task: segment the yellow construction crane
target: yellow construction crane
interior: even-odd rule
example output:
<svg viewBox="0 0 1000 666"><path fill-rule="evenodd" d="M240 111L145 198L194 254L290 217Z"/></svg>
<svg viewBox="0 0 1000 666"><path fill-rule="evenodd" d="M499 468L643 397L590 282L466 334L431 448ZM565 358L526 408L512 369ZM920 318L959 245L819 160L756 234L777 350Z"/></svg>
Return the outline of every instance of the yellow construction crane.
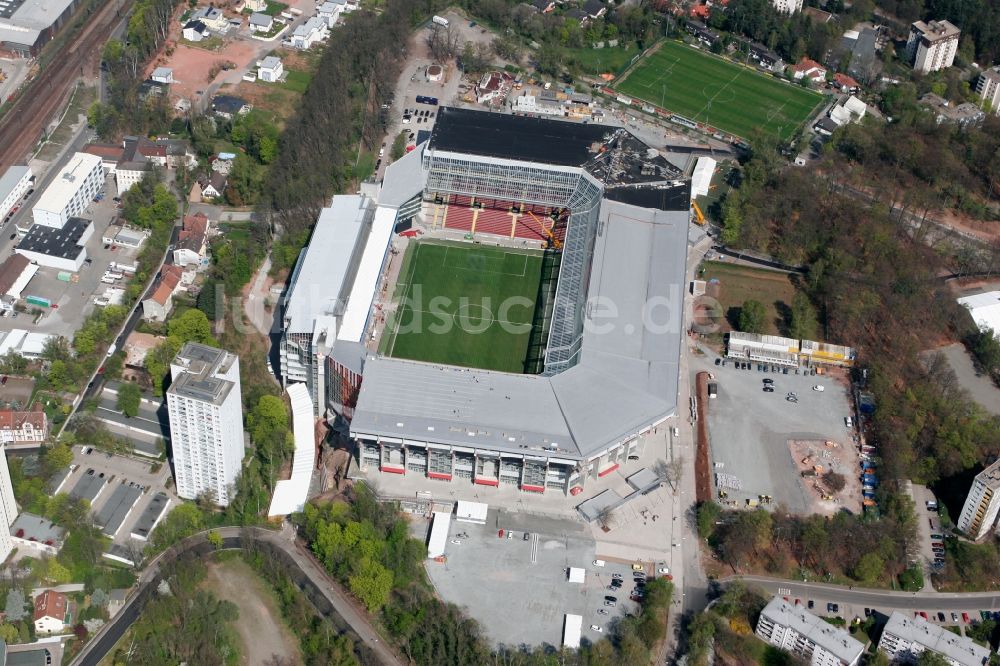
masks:
<svg viewBox="0 0 1000 666"><path fill-rule="evenodd" d="M705 216L696 202L692 200L691 205L696 215L696 223L700 226L705 226L706 222Z"/></svg>
<svg viewBox="0 0 1000 666"><path fill-rule="evenodd" d="M548 238L548 245L558 250L561 249L562 245L561 241L555 236L552 230L557 222L554 219L552 222L551 228L545 226L544 222L530 211L525 211L530 217L538 223L540 227L546 234Z"/></svg>

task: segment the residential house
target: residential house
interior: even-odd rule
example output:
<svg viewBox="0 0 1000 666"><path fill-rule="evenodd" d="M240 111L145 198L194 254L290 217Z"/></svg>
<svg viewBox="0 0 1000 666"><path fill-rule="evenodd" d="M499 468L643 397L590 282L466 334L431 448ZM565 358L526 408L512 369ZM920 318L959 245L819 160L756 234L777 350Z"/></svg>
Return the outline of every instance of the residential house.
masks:
<svg viewBox="0 0 1000 666"><path fill-rule="evenodd" d="M145 360L149 352L167 339L163 337L151 334L134 331L127 337L123 347L125 355L124 364L127 369L140 370L145 370Z"/></svg>
<svg viewBox="0 0 1000 666"><path fill-rule="evenodd" d="M165 84L170 84L174 83L172 69L165 67L158 67L153 70L150 78L152 81Z"/></svg>
<svg viewBox="0 0 1000 666"><path fill-rule="evenodd" d="M143 301L143 319L160 322L165 321L172 308L172 296L180 283L183 275L183 270L180 266L164 265L161 271L159 281L156 288L151 296Z"/></svg>
<svg viewBox="0 0 1000 666"><path fill-rule="evenodd" d="M981 100L990 104L994 114L1000 115L1000 66L996 66L982 72L976 81L975 92L979 95Z"/></svg>
<svg viewBox="0 0 1000 666"><path fill-rule="evenodd" d="M223 173L214 170L210 175L201 175L192 186L188 199L189 203L201 203L205 201L221 197L225 190L228 172Z"/></svg>
<svg viewBox="0 0 1000 666"><path fill-rule="evenodd" d="M780 72L784 70L784 62L778 54L764 46L760 44L746 40L740 38L741 48L748 53L749 57L757 63L760 67L776 72Z"/></svg>
<svg viewBox="0 0 1000 666"><path fill-rule="evenodd" d="M540 13L550 13L555 10L556 3L551 0L532 0L531 5L533 7Z"/></svg>
<svg viewBox="0 0 1000 666"><path fill-rule="evenodd" d="M183 25L182 34L183 39L193 42L199 42L209 37L210 35L208 28L204 22L196 20L192 20Z"/></svg>
<svg viewBox="0 0 1000 666"><path fill-rule="evenodd" d="M237 97L226 95L216 95L212 101L212 109L215 115L231 120L238 115L244 115L250 111L253 107L247 101Z"/></svg>
<svg viewBox="0 0 1000 666"><path fill-rule="evenodd" d="M159 145L144 137L126 136L123 141L123 150L124 148L123 160L128 161L147 161L158 166L163 167L167 165L167 151L165 145Z"/></svg>
<svg viewBox="0 0 1000 666"><path fill-rule="evenodd" d="M127 599L128 589L117 588L111 590L108 595L107 609L110 617L113 618L124 606Z"/></svg>
<svg viewBox="0 0 1000 666"><path fill-rule="evenodd" d="M284 74L283 66L280 58L273 56L268 56L259 62L258 71L258 77L261 81L277 83Z"/></svg>
<svg viewBox="0 0 1000 666"><path fill-rule="evenodd" d="M967 127L980 123L985 119L985 113L974 104L967 102L954 105L947 100L933 93L927 93L919 98L919 103L930 110L934 115L937 124L947 123Z"/></svg>
<svg viewBox="0 0 1000 666"><path fill-rule="evenodd" d="M51 590L46 590L34 599L34 625L36 634L45 634L62 633L69 623L70 615L69 603L65 594Z"/></svg>
<svg viewBox="0 0 1000 666"><path fill-rule="evenodd" d="M692 20L685 20L685 30L696 37L704 45L710 47L719 42L721 38L719 34L711 30L703 22Z"/></svg>
<svg viewBox="0 0 1000 666"><path fill-rule="evenodd" d="M851 95L845 100L838 102L830 111L829 116L838 126L854 122L858 122L866 115L868 108L866 104L855 96Z"/></svg>
<svg viewBox="0 0 1000 666"><path fill-rule="evenodd" d="M492 71L484 74L475 89L477 100L479 104L487 104L496 101L500 104L509 91L514 79L511 75L501 71Z"/></svg>
<svg viewBox="0 0 1000 666"><path fill-rule="evenodd" d="M221 10L212 6L197 8L189 19L193 21L199 21L205 25L208 29L218 32L224 33L228 31L229 27L229 23L224 14Z"/></svg>
<svg viewBox="0 0 1000 666"><path fill-rule="evenodd" d="M843 92L848 93L858 92L860 89L860 84L855 79L848 75L843 73L838 72L834 74L833 81L834 86Z"/></svg>
<svg viewBox="0 0 1000 666"><path fill-rule="evenodd" d="M815 61L808 58L802 58L797 64L790 67L794 80L806 79L815 84L820 84L824 83L826 79L827 71L822 65Z"/></svg>
<svg viewBox="0 0 1000 666"><path fill-rule="evenodd" d="M272 15L256 12L249 17L249 30L253 33L265 33L270 32L273 28L274 23Z"/></svg>
<svg viewBox="0 0 1000 666"><path fill-rule="evenodd" d="M173 254L174 264L183 267L191 265L198 269L207 267L209 260L207 248L207 240L210 227L210 222L206 215L200 212L193 215L186 215L183 220L183 227L179 235Z"/></svg>
<svg viewBox="0 0 1000 666"><path fill-rule="evenodd" d="M165 163L167 168L176 168L180 166L184 166L191 168L197 165L197 156L187 141L165 138L160 138L155 141L156 145L164 150L165 154Z"/></svg>
<svg viewBox="0 0 1000 666"><path fill-rule="evenodd" d="M583 11L586 12L588 19L597 19L604 15L607 11L607 6L600 0L585 0L582 7Z"/></svg>
<svg viewBox="0 0 1000 666"><path fill-rule="evenodd" d="M319 6L317 12L317 16L326 23L328 28L333 28L344 8L343 4L328 0Z"/></svg>
<svg viewBox="0 0 1000 666"><path fill-rule="evenodd" d="M47 439L49 428L47 417L40 403L36 402L29 411L21 411L10 409L0 410L0 442L5 444L12 443L38 443L43 442Z"/></svg>
<svg viewBox="0 0 1000 666"><path fill-rule="evenodd" d="M314 44L325 40L329 33L329 29L324 20L315 16L308 19L305 23L298 26L292 34L291 41L293 47L304 50L308 49Z"/></svg>

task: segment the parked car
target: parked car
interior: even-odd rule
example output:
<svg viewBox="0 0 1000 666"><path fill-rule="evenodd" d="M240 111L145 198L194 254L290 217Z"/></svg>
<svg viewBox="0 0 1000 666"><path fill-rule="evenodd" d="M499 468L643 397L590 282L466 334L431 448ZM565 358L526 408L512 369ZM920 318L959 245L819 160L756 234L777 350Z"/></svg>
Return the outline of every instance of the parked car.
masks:
<svg viewBox="0 0 1000 666"><path fill-rule="evenodd" d="M591 625L591 630L592 630L599 633L603 632L603 628L601 626L595 625Z"/></svg>
<svg viewBox="0 0 1000 666"><path fill-rule="evenodd" d="M937 618L939 622L945 622L946 620L945 614L942 612L938 612L937 614Z"/></svg>
<svg viewBox="0 0 1000 666"><path fill-rule="evenodd" d="M952 622L956 622L957 623L959 618L956 612L951 612L951 618Z"/></svg>
<svg viewBox="0 0 1000 666"><path fill-rule="evenodd" d="M839 605L834 603L828 603L827 606L827 612L831 613L835 613L839 611Z"/></svg>
<svg viewBox="0 0 1000 666"><path fill-rule="evenodd" d="M825 387L821 385L813 385L812 390L817 392L821 392L825 391Z"/></svg>

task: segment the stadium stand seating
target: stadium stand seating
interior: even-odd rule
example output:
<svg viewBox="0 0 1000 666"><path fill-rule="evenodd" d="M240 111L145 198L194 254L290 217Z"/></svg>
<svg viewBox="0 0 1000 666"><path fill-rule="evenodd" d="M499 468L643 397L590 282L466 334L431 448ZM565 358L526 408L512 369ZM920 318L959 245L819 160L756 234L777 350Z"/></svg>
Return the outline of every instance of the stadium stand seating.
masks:
<svg viewBox="0 0 1000 666"><path fill-rule="evenodd" d="M512 233L513 219L512 215L508 212L488 208L481 209L476 220L475 233L486 233L499 235L507 237L511 237Z"/></svg>
<svg viewBox="0 0 1000 666"><path fill-rule="evenodd" d="M476 211L464 206L448 205L444 224L445 228L466 231L472 231L474 218Z"/></svg>

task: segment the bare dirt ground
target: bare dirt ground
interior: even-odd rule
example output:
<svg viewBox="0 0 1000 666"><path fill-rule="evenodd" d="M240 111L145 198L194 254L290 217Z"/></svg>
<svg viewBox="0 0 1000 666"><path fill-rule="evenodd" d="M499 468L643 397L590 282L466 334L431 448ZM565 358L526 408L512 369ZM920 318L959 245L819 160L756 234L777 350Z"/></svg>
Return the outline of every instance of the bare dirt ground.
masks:
<svg viewBox="0 0 1000 666"><path fill-rule="evenodd" d="M213 51L177 43L172 56L163 55L156 59L156 66L172 67L175 81L171 86L171 96L177 98L193 98L197 90L202 90L212 83L229 77L232 73L221 71L210 79L208 75L213 66L229 61L241 66L245 65L255 58L259 43L244 41L228 41L220 50Z"/></svg>
<svg viewBox="0 0 1000 666"><path fill-rule="evenodd" d="M861 495L860 472L858 454L851 442L796 440L789 440L789 450L799 472L815 472L817 477L802 477L802 483L810 500L812 513L832 515L843 508L858 515L861 511ZM843 490L838 493L831 493L820 478L824 474L831 471L839 473L845 478L846 484Z"/></svg>
<svg viewBox="0 0 1000 666"><path fill-rule="evenodd" d="M297 640L284 623L272 592L243 560L234 559L219 563L215 561L209 565L205 585L218 596L235 604L239 610L239 621L235 624L242 643L242 664L257 666L272 661L273 654L279 656L283 663L295 664L302 663Z"/></svg>

